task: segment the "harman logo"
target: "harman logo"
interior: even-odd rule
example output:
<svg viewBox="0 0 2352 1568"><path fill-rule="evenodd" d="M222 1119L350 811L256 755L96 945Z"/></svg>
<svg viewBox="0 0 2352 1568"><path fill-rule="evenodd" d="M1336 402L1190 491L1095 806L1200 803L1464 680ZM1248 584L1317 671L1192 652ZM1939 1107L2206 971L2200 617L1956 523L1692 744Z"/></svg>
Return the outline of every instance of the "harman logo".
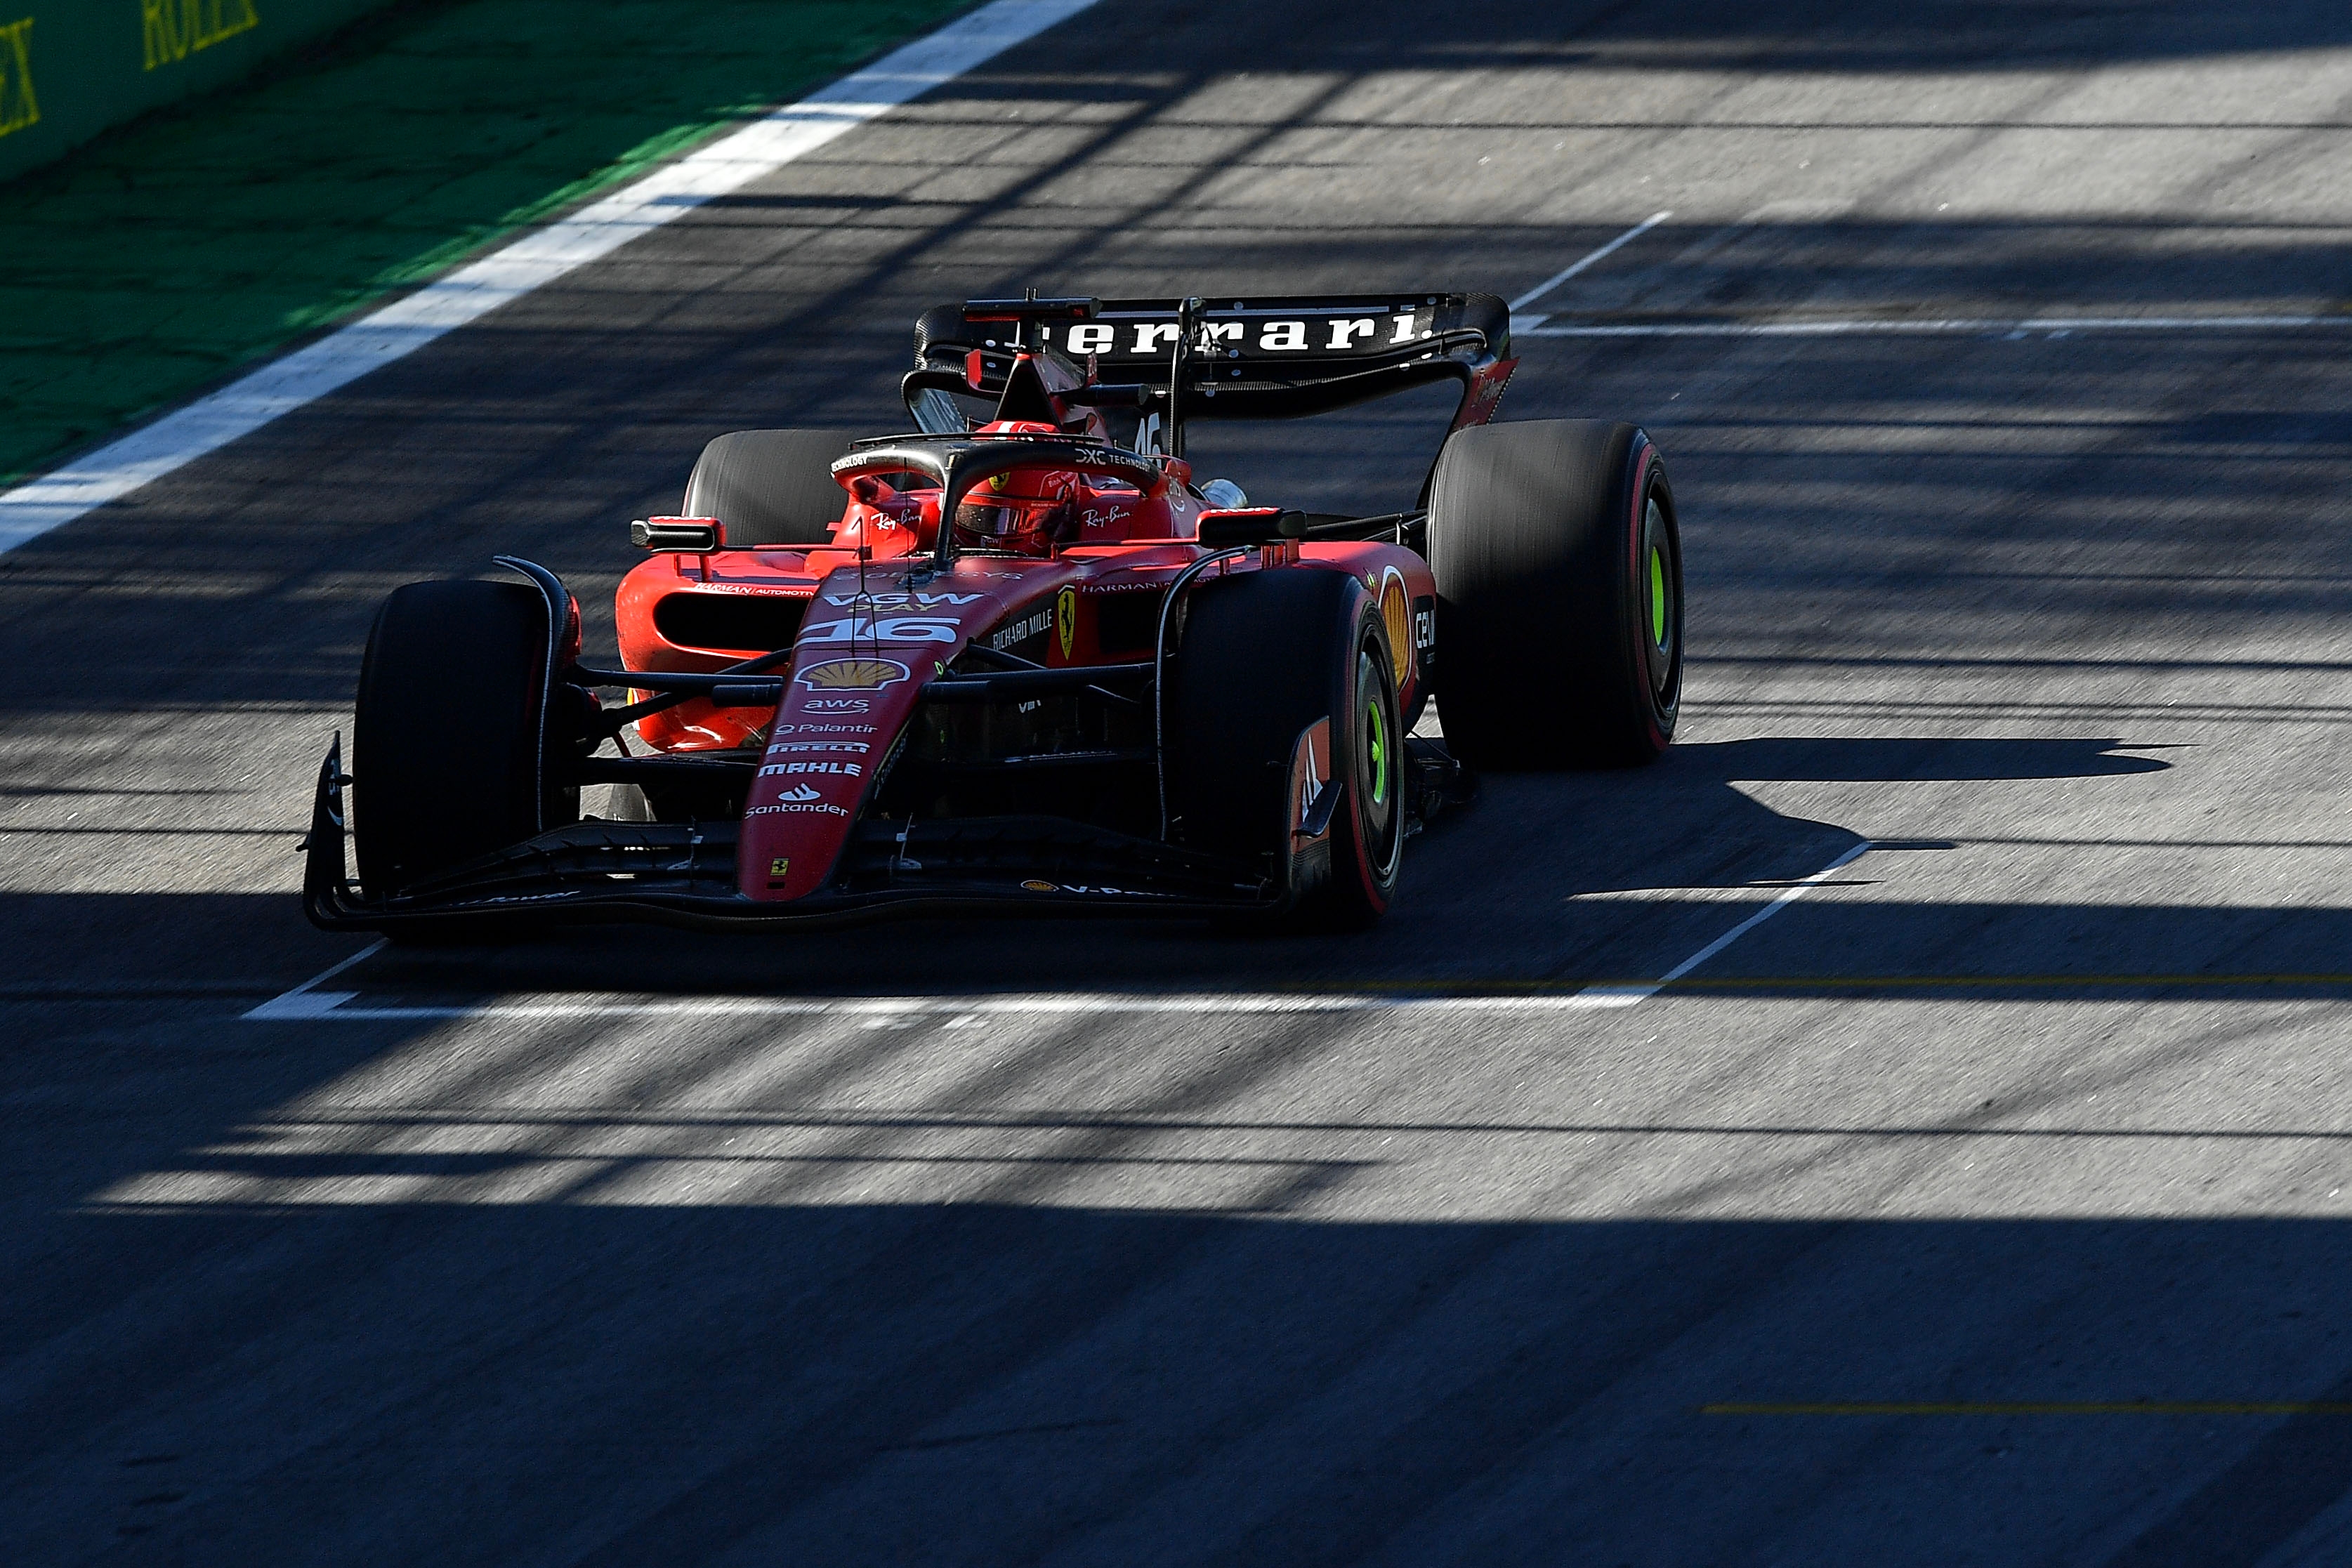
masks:
<svg viewBox="0 0 2352 1568"><path fill-rule="evenodd" d="M824 662L802 670L793 676L796 683L814 691L877 691L911 678L908 665L889 659L842 659ZM848 711L865 711L862 702L857 708Z"/></svg>

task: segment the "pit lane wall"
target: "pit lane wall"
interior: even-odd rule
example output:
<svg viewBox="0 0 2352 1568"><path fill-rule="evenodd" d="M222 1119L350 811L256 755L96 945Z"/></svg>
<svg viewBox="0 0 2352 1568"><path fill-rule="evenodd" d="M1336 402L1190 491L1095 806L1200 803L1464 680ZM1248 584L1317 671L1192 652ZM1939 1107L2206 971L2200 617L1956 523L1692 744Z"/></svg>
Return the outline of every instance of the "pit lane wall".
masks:
<svg viewBox="0 0 2352 1568"><path fill-rule="evenodd" d="M331 31L390 0L0 0L0 182L52 161L110 127L159 106L228 85L273 55Z"/></svg>

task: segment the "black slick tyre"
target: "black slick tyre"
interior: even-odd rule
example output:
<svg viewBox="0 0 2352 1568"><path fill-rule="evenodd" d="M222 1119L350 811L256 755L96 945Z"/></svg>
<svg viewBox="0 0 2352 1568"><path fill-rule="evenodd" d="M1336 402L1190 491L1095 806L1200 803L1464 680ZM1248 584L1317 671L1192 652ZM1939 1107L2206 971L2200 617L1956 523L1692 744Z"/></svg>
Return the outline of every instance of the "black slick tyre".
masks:
<svg viewBox="0 0 2352 1568"><path fill-rule="evenodd" d="M543 691L548 658L547 613L540 592L518 584L481 581L436 581L406 585L391 594L376 616L364 655L354 710L352 832L362 889L371 898L394 895L424 878L577 818L577 789L565 788L543 734Z"/></svg>
<svg viewBox="0 0 2352 1568"><path fill-rule="evenodd" d="M1527 421L1464 429L1447 440L1432 479L1428 553L1438 591L1437 704L1449 749L1473 767L1505 769L1638 766L1654 759L1673 739L1682 691L1684 612L1682 565L1674 496L1655 447L1637 426L1595 421Z"/></svg>
<svg viewBox="0 0 2352 1568"><path fill-rule="evenodd" d="M719 436L707 444L691 473L681 506L681 516L718 518L723 526L727 546L803 546L825 544L845 510L847 495L832 476L830 464L848 452L852 438L835 430L778 429L737 432Z"/></svg>
<svg viewBox="0 0 2352 1568"><path fill-rule="evenodd" d="M1402 732L1387 628L1376 600L1348 572L1294 567L1201 582L1190 590L1179 647L1171 661L1162 724L1170 756L1169 800L1173 832L1186 845L1265 866L1287 885L1284 924L1299 928L1355 928L1379 919L1394 898L1404 836ZM1333 785L1344 790L1331 815L1328 851L1293 860L1291 767L1302 734L1328 719Z"/></svg>

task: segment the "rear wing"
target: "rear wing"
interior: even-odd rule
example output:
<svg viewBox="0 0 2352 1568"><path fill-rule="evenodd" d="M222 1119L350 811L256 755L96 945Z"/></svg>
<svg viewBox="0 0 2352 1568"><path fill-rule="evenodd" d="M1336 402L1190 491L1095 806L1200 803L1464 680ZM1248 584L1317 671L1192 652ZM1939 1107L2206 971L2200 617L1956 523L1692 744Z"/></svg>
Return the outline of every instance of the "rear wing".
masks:
<svg viewBox="0 0 2352 1568"><path fill-rule="evenodd" d="M1486 421L1511 371L1508 307L1495 294L1307 295L1304 296L1174 300L1066 299L977 300L925 310L915 327L916 368L903 384L909 406L929 427L920 399L927 391L1025 403L1028 391L1012 372L1017 354L1027 350L1084 388L1060 401L1077 405L1137 407L1160 417L1172 452L1181 450L1181 424L1190 419L1281 419L1318 413L1445 379L1464 386L1454 427ZM1037 417L1038 410L1001 411L999 417Z"/></svg>

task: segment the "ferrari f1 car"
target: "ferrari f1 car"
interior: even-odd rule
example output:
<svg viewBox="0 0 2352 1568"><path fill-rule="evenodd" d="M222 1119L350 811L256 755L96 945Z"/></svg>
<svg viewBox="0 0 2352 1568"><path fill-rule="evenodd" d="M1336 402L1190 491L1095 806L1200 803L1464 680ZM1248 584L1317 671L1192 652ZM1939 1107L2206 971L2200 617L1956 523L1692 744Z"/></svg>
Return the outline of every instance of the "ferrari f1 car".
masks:
<svg viewBox="0 0 2352 1568"><path fill-rule="evenodd" d="M578 601L541 565L501 556L519 580L423 581L393 592L374 622L359 679L350 775L336 744L320 774L307 852L306 909L320 926L413 936L531 917L649 919L698 926L793 925L936 910L1128 911L1345 925L1376 919L1394 897L1405 841L1437 809L1467 798L1471 769L1640 764L1669 744L1681 695L1684 607L1675 504L1656 449L1633 425L1588 421L1488 423L1512 370L1507 308L1491 294L1157 301L1034 298L928 310L902 389L916 431L857 440L812 429L739 431L710 441L692 470L679 514L630 526L646 557L617 589L617 660L583 657ZM1255 505L1227 480L1197 485L1184 455L1188 423L1306 415L1446 381L1460 385L1459 407L1412 508L1358 517ZM1442 711L1443 741L1412 733L1433 700Z"/></svg>

